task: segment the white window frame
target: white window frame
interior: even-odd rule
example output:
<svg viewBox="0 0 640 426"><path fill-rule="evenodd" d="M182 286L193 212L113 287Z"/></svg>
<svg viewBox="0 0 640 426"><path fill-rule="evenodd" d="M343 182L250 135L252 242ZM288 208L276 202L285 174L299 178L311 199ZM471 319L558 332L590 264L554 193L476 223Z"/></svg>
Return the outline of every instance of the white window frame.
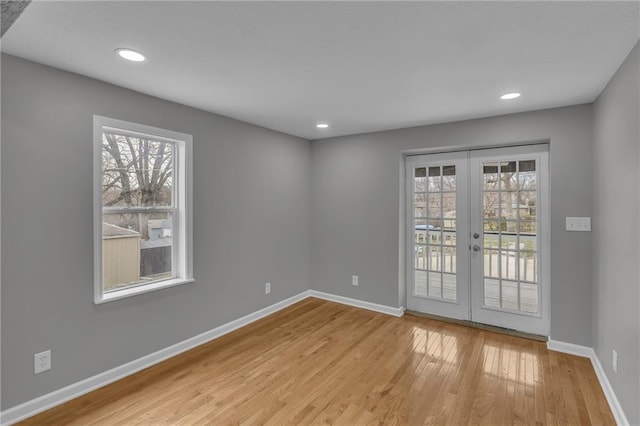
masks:
<svg viewBox="0 0 640 426"><path fill-rule="evenodd" d="M93 118L94 214L94 303L99 304L157 290L193 282L192 235L192 135L100 116L94 114ZM103 292L102 261L102 217L103 213L102 198L102 135L105 130L148 138L154 140L165 140L175 144L174 161L174 195L175 199L174 214L175 233L172 259L173 277L151 283L133 286L107 292ZM144 211L143 207L132 212Z"/></svg>

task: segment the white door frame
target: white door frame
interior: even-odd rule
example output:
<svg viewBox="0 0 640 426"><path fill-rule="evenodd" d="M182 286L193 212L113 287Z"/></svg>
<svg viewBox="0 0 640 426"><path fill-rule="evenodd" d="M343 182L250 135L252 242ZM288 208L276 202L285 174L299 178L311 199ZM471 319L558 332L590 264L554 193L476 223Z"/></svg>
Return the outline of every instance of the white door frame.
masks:
<svg viewBox="0 0 640 426"><path fill-rule="evenodd" d="M539 311L537 315L520 312L505 311L484 306L483 281L483 237L471 244L479 244L482 249L478 252L471 251L471 315L473 321L545 336L549 336L550 332L550 221L548 168L548 145L531 145L526 146L470 151L470 176L476 176L477 180L471 182L475 187L470 189L470 197L475 198L470 200L471 214L471 233L478 233L483 236L482 197L482 164L484 160L495 162L511 160L519 160L536 159L538 164L536 181L537 193L536 213L538 228L537 235L538 259L538 300Z"/></svg>
<svg viewBox="0 0 640 426"><path fill-rule="evenodd" d="M407 309L425 311L412 305L411 301L413 289L413 258L414 220L411 206L413 198L413 167L425 162L418 157L425 156L440 160L450 156L480 156L484 151L493 160L498 160L507 156L512 159L522 156L536 155L539 160L538 186L539 196L537 209L540 213L538 242L540 249L540 278L541 288L539 301L540 305L540 315L535 316L510 312L506 315L500 315L490 320L491 324L507 328L520 330L535 334L550 336L550 222L548 141L526 144L518 144L507 147L491 147L456 149L450 152L436 151L418 153L404 154L404 187L402 204L404 223L402 240L404 264L403 270L404 274L403 287ZM471 269L474 259L471 253L471 233L475 229L483 230L478 227L478 217L467 220L465 239L461 236L457 242L458 247L468 248L467 265L467 295L468 315L453 315L430 308L427 312L437 315L460 319L470 319L477 322L488 321L483 314L487 309L481 306L483 299L477 295L478 291L482 297L482 287L477 284L478 276L472 283ZM519 321L518 316L525 320L533 318L540 319L534 327L522 325L531 321ZM465 209L470 210L472 191L469 187ZM467 163L471 170L471 160L467 159ZM475 200L478 206L482 206L481 201ZM474 270L482 271L477 264ZM462 211L458 202L457 211ZM469 177L474 172L469 169ZM472 184L475 179L469 178ZM481 196L481 191L475 191ZM476 257L475 262L479 262Z"/></svg>
<svg viewBox="0 0 640 426"><path fill-rule="evenodd" d="M457 319L466 320L470 319L469 296L469 261L468 238L469 232L468 203L466 197L456 197L456 257L457 261L456 276L456 301L419 295L414 292L414 255L413 257L415 228L412 204L414 192L414 169L418 167L432 167L452 165L456 166L456 195L458 191L464 194L468 193L468 151L450 153L430 154L407 157L406 162L405 188L406 192L405 220L406 226L405 232L406 250L406 286L407 308L409 309Z"/></svg>

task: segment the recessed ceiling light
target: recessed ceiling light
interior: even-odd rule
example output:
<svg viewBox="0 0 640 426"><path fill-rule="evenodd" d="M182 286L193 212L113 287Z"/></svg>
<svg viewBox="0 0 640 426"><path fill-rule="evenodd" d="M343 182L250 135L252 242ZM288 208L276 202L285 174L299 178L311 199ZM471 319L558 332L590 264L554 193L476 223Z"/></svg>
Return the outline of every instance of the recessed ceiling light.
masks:
<svg viewBox="0 0 640 426"><path fill-rule="evenodd" d="M146 60L146 56L141 53L130 49L124 48L120 48L115 50L118 54L118 55L127 60L135 62L142 62Z"/></svg>
<svg viewBox="0 0 640 426"><path fill-rule="evenodd" d="M316 124L316 127L320 129L325 129L329 127L330 126L326 123L320 123Z"/></svg>
<svg viewBox="0 0 640 426"><path fill-rule="evenodd" d="M500 96L500 99L505 100L509 100L517 98L521 96L521 93L517 92L509 92L511 93L507 93Z"/></svg>

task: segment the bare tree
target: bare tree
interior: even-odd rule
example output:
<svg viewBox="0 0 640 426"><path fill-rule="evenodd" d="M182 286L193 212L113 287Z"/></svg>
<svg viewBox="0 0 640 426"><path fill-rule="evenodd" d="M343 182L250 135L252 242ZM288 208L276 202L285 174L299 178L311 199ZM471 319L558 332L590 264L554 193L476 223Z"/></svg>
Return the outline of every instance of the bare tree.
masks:
<svg viewBox="0 0 640 426"><path fill-rule="evenodd" d="M172 205L173 165L173 153L174 145L168 142L158 141L113 133L103 132L102 155L102 198L104 207L143 207L168 206ZM137 223L127 223L135 220L133 218L121 219L123 223L141 233L143 239L149 239L148 225L149 215L144 213L135 214Z"/></svg>

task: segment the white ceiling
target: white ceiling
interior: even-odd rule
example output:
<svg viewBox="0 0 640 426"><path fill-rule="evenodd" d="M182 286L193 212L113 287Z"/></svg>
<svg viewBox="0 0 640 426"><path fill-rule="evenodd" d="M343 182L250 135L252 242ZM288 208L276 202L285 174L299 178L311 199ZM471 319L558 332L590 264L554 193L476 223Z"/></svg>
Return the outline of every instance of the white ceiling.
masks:
<svg viewBox="0 0 640 426"><path fill-rule="evenodd" d="M451 121L590 102L598 95L640 37L640 2L630 2L280 2L152 2L37 2L33 2L1 39L4 52L116 84L120 86L309 139ZM140 64L126 62L113 54L117 47L132 47L145 53L149 60ZM512 89L524 92L522 97L513 101L500 101L497 96ZM330 129L318 130L314 125L321 120L330 123Z"/></svg>

